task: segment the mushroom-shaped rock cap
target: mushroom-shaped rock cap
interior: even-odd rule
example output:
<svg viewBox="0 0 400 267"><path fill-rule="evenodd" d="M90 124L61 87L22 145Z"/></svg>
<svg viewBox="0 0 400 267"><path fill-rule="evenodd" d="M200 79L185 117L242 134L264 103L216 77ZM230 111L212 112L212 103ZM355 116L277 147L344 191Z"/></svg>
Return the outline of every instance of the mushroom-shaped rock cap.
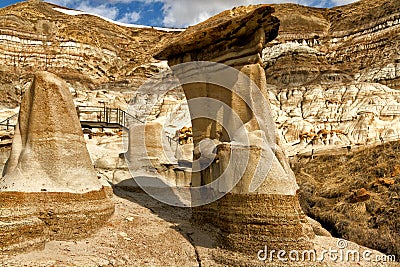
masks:
<svg viewBox="0 0 400 267"><path fill-rule="evenodd" d="M238 7L223 12L201 23L189 28L175 37L160 51L154 57L160 60L167 60L175 56L194 51L198 51L207 46L218 43L222 41L226 41L230 43L233 41L238 43L245 42L259 29L263 28L266 34L265 42L271 41L278 35L279 25L279 20L271 15L274 11L273 7L266 5L255 5L257 6Z"/></svg>

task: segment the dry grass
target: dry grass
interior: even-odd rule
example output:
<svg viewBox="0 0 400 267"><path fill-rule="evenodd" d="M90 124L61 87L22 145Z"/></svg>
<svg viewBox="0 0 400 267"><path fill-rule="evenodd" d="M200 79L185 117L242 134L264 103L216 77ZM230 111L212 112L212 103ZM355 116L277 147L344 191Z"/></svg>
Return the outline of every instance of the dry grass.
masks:
<svg viewBox="0 0 400 267"><path fill-rule="evenodd" d="M384 253L396 255L396 259L400 259L400 142L391 142L345 155L335 156L323 156L317 157L313 160L302 158L295 165L294 170L301 189L300 194L300 200L304 211L311 217L321 222L334 236L348 239L361 245L376 249ZM362 198L358 195L363 193Z"/></svg>

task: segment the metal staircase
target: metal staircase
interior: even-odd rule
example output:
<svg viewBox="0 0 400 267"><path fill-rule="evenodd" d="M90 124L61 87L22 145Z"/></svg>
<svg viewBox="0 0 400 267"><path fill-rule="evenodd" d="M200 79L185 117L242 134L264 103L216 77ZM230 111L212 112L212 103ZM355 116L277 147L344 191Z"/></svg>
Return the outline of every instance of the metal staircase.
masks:
<svg viewBox="0 0 400 267"><path fill-rule="evenodd" d="M77 106L76 108L81 124L82 128L102 128L100 129L109 128L118 128L124 130L128 130L130 123L134 122L143 124L145 123L134 116L120 109L116 108L101 107L89 106ZM4 120L0 122L0 130L12 130L16 127L16 123L18 115L17 113Z"/></svg>

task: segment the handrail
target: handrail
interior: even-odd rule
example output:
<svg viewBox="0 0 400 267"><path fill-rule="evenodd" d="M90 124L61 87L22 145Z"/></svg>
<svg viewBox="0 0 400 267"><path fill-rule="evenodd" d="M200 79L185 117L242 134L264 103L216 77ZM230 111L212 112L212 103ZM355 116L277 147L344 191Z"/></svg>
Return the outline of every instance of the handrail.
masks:
<svg viewBox="0 0 400 267"><path fill-rule="evenodd" d="M81 122L96 123L117 124L126 129L128 129L129 125L129 121L134 120L142 124L146 123L138 118L130 114L125 111L118 108L111 108L103 106L104 107L94 106L77 106L76 109ZM92 119L83 119L81 114L86 114L93 115L93 112L96 116L96 119L90 118Z"/></svg>
<svg viewBox="0 0 400 267"><path fill-rule="evenodd" d="M15 129L16 125L12 124L10 124L10 121L17 117L18 117L19 114L17 113L0 122L0 126L5 126L7 131L11 127Z"/></svg>
<svg viewBox="0 0 400 267"><path fill-rule="evenodd" d="M125 111L118 108L114 108L95 106L78 106L76 107L79 119L81 122L90 123L101 123L106 124L101 127L103 128L107 128L107 124L111 124L118 125L122 128L129 129L129 122L133 120L142 124L146 123L133 115L128 113ZM15 128L16 126L15 124L11 124L10 121L18 117L19 113L17 113L0 122L0 126L6 126L8 131L9 127ZM84 114L89 115L96 115L95 119L91 118L87 119L82 118Z"/></svg>
<svg viewBox="0 0 400 267"><path fill-rule="evenodd" d="M168 141L171 146L172 144L172 142L174 142L178 144L179 146L179 140L177 140L167 135L168 136L166 136Z"/></svg>
<svg viewBox="0 0 400 267"><path fill-rule="evenodd" d="M2 125L6 122L12 119L13 119L18 116L18 113L15 114L0 122L0 125Z"/></svg>

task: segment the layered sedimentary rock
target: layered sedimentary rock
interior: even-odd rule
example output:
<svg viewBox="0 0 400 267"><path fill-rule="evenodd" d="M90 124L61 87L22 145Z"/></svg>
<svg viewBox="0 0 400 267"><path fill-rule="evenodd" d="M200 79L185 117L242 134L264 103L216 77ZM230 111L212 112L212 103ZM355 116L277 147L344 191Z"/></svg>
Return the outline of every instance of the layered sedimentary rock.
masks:
<svg viewBox="0 0 400 267"><path fill-rule="evenodd" d="M399 22L400 24L399 2L395 0L383 1L373 1L363 0L351 5L336 8L335 7L329 15L329 19L333 24L329 31L331 37L329 41L330 49L328 54L330 62L340 66L341 69L354 73L356 80L370 82L378 82L387 85L392 88L399 89L399 76L398 72L399 68L398 62L399 56Z"/></svg>
<svg viewBox="0 0 400 267"><path fill-rule="evenodd" d="M0 54L4 65L21 69L38 68L63 73L63 75L77 78L81 75L88 79L98 83L118 80L121 76L125 78L130 73L141 74L137 67L151 61L151 52L169 32L148 28L127 27L108 22L98 17L85 14L40 1L28 1L0 9Z"/></svg>
<svg viewBox="0 0 400 267"><path fill-rule="evenodd" d="M398 1L374 1L362 0L350 5L328 9L311 8L298 5L276 5L276 16L282 21L278 36L263 52L263 60L267 76L267 81L270 86L270 97L275 119L284 137L283 142L287 143L287 147L293 154L307 150L361 144L370 144L399 138L398 125L399 120L398 67L398 28L399 6Z"/></svg>
<svg viewBox="0 0 400 267"><path fill-rule="evenodd" d="M167 59L174 73L180 80L187 98L193 126L194 160L199 162L200 166L214 154L208 167L193 175L192 185L196 187L209 185L217 182L218 184L210 187L206 194L192 195L193 198L200 197L208 198L214 194L227 193L224 197L208 205L195 208L193 212L195 220L210 222L221 229L221 246L236 251L254 253L254 248L267 245L273 249L294 248L308 248L308 227L304 224L305 218L299 206L296 191L298 187L279 145L274 146L275 139L274 124L268 110L268 105L265 74L261 66L261 52L265 44L276 37L280 22L271 15L273 8L266 6L253 6L236 8L222 13L185 31L155 56L159 59ZM210 61L224 64L216 66L212 65L195 65L199 61ZM220 177L225 171L229 172L227 179L221 181ZM260 166L268 166L272 167L266 172L260 171ZM209 140L215 144L214 149L206 149L213 145ZM247 143L243 142L242 137L248 138ZM183 65L179 68L179 63L193 63ZM233 70L227 66L234 66ZM237 176L242 172L242 177Z"/></svg>
<svg viewBox="0 0 400 267"><path fill-rule="evenodd" d="M270 44L268 49L273 49L266 54L268 69L271 73L267 78L269 83L280 84L286 84L303 83L311 81L326 71L335 71L339 74L346 74L362 82L379 82L397 90L397 78L396 69L398 57L399 7L398 1L392 0L381 0L377 1L361 0L349 5L328 9L312 8L293 4L275 5L276 15L281 20L281 25L278 37ZM284 64L290 64L290 68L284 68ZM281 70L281 76L276 72Z"/></svg>
<svg viewBox="0 0 400 267"><path fill-rule="evenodd" d="M43 245L47 239L66 239L77 238L87 235L97 228L102 226L113 212L113 206L92 165L71 95L65 82L53 74L46 72L40 72L36 74L32 85L23 98L10 156L3 171L3 176L0 180L0 208L1 244L0 248L2 252L28 249Z"/></svg>
<svg viewBox="0 0 400 267"><path fill-rule="evenodd" d="M153 59L151 55L154 50L162 44L164 39L174 34L173 29L165 29L146 27L136 27L106 20L97 16L87 14L41 1L26 1L0 9L0 95L0 109L17 107L20 103L23 92L27 90L32 80L32 73L38 70L48 70L66 80L75 97L84 99L84 105L89 105L97 103L90 99L94 91L105 92L109 98L114 98L113 93L122 94L126 99L120 108L125 108L132 97L132 93L149 77L163 69L163 65ZM106 99L105 104L112 106L116 104L112 99Z"/></svg>
<svg viewBox="0 0 400 267"><path fill-rule="evenodd" d="M390 141L398 139L400 135L400 92L380 84L352 82L347 83L337 82L321 82L297 87L288 87L284 88L270 87L270 98L275 119L287 151L293 154L313 149L321 149L358 145L365 145Z"/></svg>

